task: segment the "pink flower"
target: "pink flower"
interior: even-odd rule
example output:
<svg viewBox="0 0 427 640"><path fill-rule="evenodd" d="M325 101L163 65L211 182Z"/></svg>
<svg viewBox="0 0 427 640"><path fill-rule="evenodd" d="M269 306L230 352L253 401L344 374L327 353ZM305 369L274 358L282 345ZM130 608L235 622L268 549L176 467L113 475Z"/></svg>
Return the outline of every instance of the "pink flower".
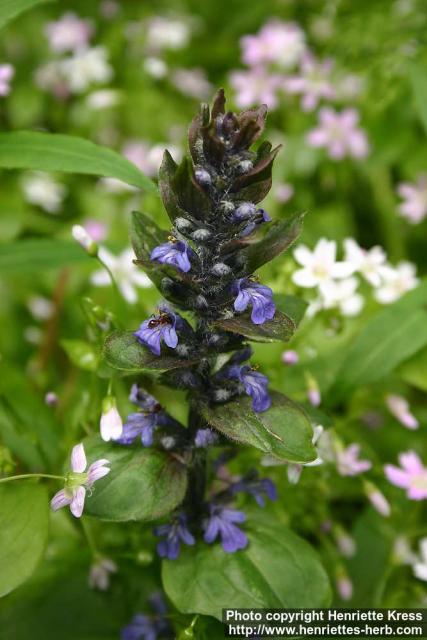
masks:
<svg viewBox="0 0 427 640"><path fill-rule="evenodd" d="M417 224L423 221L427 214L427 175L423 174L420 175L415 183L400 183L397 188L397 194L405 201L400 204L398 209L401 216L407 219L412 224Z"/></svg>
<svg viewBox="0 0 427 640"><path fill-rule="evenodd" d="M305 50L305 35L301 28L295 23L288 23L277 20L269 20L260 30L257 35L248 35L241 38L242 56L242 61L249 66L257 66L262 64L275 63L282 67L289 68L298 63Z"/></svg>
<svg viewBox="0 0 427 640"><path fill-rule="evenodd" d="M419 427L419 423L416 417L411 413L409 404L405 398L401 396L393 394L386 396L386 404L391 414L404 426L409 429L414 430Z"/></svg>
<svg viewBox="0 0 427 640"><path fill-rule="evenodd" d="M427 471L418 455L413 451L409 451L404 453L399 454L398 458L401 468L389 464L385 465L384 470L386 476L389 481L396 486L407 490L407 498L414 500L420 500L427 499Z"/></svg>
<svg viewBox="0 0 427 640"><path fill-rule="evenodd" d="M0 96L7 96L10 92L10 83L14 75L14 67L9 64L0 65Z"/></svg>
<svg viewBox="0 0 427 640"><path fill-rule="evenodd" d="M285 203L293 197L294 193L294 189L292 185L288 183L278 183L275 187L273 193L276 200L280 203Z"/></svg>
<svg viewBox="0 0 427 640"><path fill-rule="evenodd" d="M86 231L96 243L103 241L106 238L108 229L106 223L95 219L88 218L84 221L83 226Z"/></svg>
<svg viewBox="0 0 427 640"><path fill-rule="evenodd" d="M263 67L255 67L246 71L235 71L230 74L230 83L236 93L235 101L238 106L244 108L252 106L258 103L266 104L271 110L278 106L277 92L282 82L281 76L267 72Z"/></svg>
<svg viewBox="0 0 427 640"><path fill-rule="evenodd" d="M290 365L290 366L295 364L299 362L299 357L298 353L294 350L285 350L282 354L281 359L284 364Z"/></svg>
<svg viewBox="0 0 427 640"><path fill-rule="evenodd" d="M317 61L311 53L306 53L301 62L300 74L295 76L286 78L282 87L291 94L300 94L302 97L301 104L303 111L311 111L315 109L322 98L329 100L335 98L335 90L329 78L333 67L333 61L329 59L322 61Z"/></svg>
<svg viewBox="0 0 427 640"><path fill-rule="evenodd" d="M359 116L357 110L351 108L346 109L339 113L328 107L320 109L319 116L319 125L308 133L307 138L307 142L314 147L323 147L327 149L330 157L334 160L340 160L346 156L350 156L356 158L363 158L367 156L369 152L369 145L365 134L363 130L357 127Z"/></svg>
<svg viewBox="0 0 427 640"><path fill-rule="evenodd" d="M109 473L111 469L106 466L110 462L106 459L100 459L91 464L86 473L87 462L83 444L81 443L73 447L71 455L71 471L67 476L64 489L57 492L51 500L51 509L55 511L69 504L71 513L78 518L82 516L86 493L86 488L91 489L95 482Z"/></svg>
<svg viewBox="0 0 427 640"><path fill-rule="evenodd" d="M52 51L56 53L63 53L69 51L75 51L86 47L93 32L93 26L89 20L80 19L77 15L72 12L67 12L58 20L47 24L45 28L45 33L49 41L49 45Z"/></svg>
<svg viewBox="0 0 427 640"><path fill-rule="evenodd" d="M342 476L355 476L371 469L372 465L370 461L359 459L360 449L360 444L352 443L348 447L337 452L336 459L338 473Z"/></svg>

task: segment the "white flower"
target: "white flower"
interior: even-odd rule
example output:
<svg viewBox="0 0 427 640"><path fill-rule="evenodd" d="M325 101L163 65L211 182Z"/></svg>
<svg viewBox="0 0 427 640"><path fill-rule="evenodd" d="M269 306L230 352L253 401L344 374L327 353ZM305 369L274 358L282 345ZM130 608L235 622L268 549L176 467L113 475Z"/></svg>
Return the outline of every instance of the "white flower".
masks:
<svg viewBox="0 0 427 640"><path fill-rule="evenodd" d="M293 253L295 260L304 267L296 271L292 276L294 283L301 287L309 288L323 285L324 283L336 278L347 278L354 270L354 266L346 262L336 262L336 242L322 238L318 242L313 251L304 245L298 246Z"/></svg>
<svg viewBox="0 0 427 640"><path fill-rule="evenodd" d="M105 558L98 558L95 563L91 565L88 579L89 585L92 589L98 589L105 592L108 589L110 581L110 573L116 573L118 569L116 564L111 559Z"/></svg>
<svg viewBox="0 0 427 640"><path fill-rule="evenodd" d="M362 249L353 238L348 238L344 240L345 256L345 261L353 265L354 271L359 273L374 287L379 287L381 283L381 271L386 261L386 255L383 249L379 246L375 246L369 250Z"/></svg>
<svg viewBox="0 0 427 640"><path fill-rule="evenodd" d="M54 309L54 305L51 299L41 296L36 295L30 297L27 304L29 310L32 315L36 320L43 321L48 320L52 316Z"/></svg>
<svg viewBox="0 0 427 640"><path fill-rule="evenodd" d="M144 59L143 68L146 72L150 76L157 79L164 78L167 74L168 68L165 62L161 58L150 56Z"/></svg>
<svg viewBox="0 0 427 640"><path fill-rule="evenodd" d="M359 314L364 305L364 299L362 295L356 292L359 285L358 279L352 277L339 281L331 281L323 283L320 289L323 309L338 308L343 316L355 316Z"/></svg>
<svg viewBox="0 0 427 640"><path fill-rule="evenodd" d="M147 276L133 264L134 254L131 249L126 249L118 256L113 255L105 248L101 247L98 253L99 257L109 268L113 274L118 287L126 301L133 305L137 300L137 292L135 287L147 288L152 286L151 282ZM92 274L91 281L95 286L111 286L111 281L108 273L104 268Z"/></svg>
<svg viewBox="0 0 427 640"><path fill-rule="evenodd" d="M72 235L74 239L78 242L85 251L91 255L96 255L98 250L97 246L93 239L83 226L79 225L73 225L72 230Z"/></svg>
<svg viewBox="0 0 427 640"><path fill-rule="evenodd" d="M110 108L115 106L120 103L121 97L118 91L111 89L100 89L89 94L86 99L86 103L89 108L93 110L100 110Z"/></svg>
<svg viewBox="0 0 427 640"><path fill-rule="evenodd" d="M100 421L100 432L101 436L104 441L117 440L122 435L123 427L123 423L120 415L117 409L115 399L109 395L103 402L103 409Z"/></svg>
<svg viewBox="0 0 427 640"><path fill-rule="evenodd" d="M411 412L408 401L402 396L394 394L390 394L386 396L386 404L390 412L402 425L409 429L415 430L419 427L419 423L416 417Z"/></svg>
<svg viewBox="0 0 427 640"><path fill-rule="evenodd" d="M61 71L67 83L68 88L74 93L82 93L93 83L98 84L108 82L112 77L113 71L107 60L108 54L106 47L96 47L76 52L72 57L65 59L61 61Z"/></svg>
<svg viewBox="0 0 427 640"><path fill-rule="evenodd" d="M48 212L53 214L57 213L61 206L63 200L66 194L66 188L61 184L55 181L52 177L45 173L41 172L34 172L24 177L22 181L22 186L26 200L31 204L39 206Z"/></svg>
<svg viewBox="0 0 427 640"><path fill-rule="evenodd" d="M190 37L190 28L188 24L181 20L160 16L155 16L148 21L147 28L147 43L149 50L156 51L164 49L169 49L176 50L184 48L188 44Z"/></svg>
<svg viewBox="0 0 427 640"><path fill-rule="evenodd" d="M420 552L419 557L417 557L412 566L414 574L419 580L427 581L427 537L420 540L419 547Z"/></svg>
<svg viewBox="0 0 427 640"><path fill-rule="evenodd" d="M67 51L74 51L86 47L93 32L93 27L90 21L78 18L78 16L72 12L67 12L58 20L47 24L45 28L45 33L48 39L51 50L56 53L63 53Z"/></svg>
<svg viewBox="0 0 427 640"><path fill-rule="evenodd" d="M375 294L377 301L383 304L389 304L394 302L400 298L406 292L416 287L419 281L416 276L416 267L413 263L402 261L394 268L390 265L384 266L381 272L383 283L376 291Z"/></svg>

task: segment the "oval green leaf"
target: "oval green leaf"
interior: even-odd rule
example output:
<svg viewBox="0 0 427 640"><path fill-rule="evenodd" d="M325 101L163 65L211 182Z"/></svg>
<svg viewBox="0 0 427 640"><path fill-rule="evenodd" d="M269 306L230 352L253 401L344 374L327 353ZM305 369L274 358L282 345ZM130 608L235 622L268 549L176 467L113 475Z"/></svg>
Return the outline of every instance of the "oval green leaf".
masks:
<svg viewBox="0 0 427 640"><path fill-rule="evenodd" d="M269 410L261 413L256 413L251 409L252 402L250 398L243 397L223 405L210 406L204 405L199 408L200 412L208 423L229 438L243 444L251 445L264 452L284 460L301 463L312 462L316 457L316 452L312 444L313 430L307 415L301 407L282 394L274 391L270 393L272 400L272 405Z"/></svg>
<svg viewBox="0 0 427 640"><path fill-rule="evenodd" d="M25 581L32 574L43 554L47 542L48 532L49 513L48 496L45 488L28 481L16 481L18 482L0 485L0 596L6 595Z"/></svg>
<svg viewBox="0 0 427 640"><path fill-rule="evenodd" d="M153 182L138 169L134 164L110 149L95 144L85 139L66 135L27 131L20 131L0 134L0 167L10 169L27 169L49 171L58 171L81 174L87 174L114 178L152 193L158 193L157 189Z"/></svg>
<svg viewBox="0 0 427 640"><path fill-rule="evenodd" d="M182 359L172 356L157 356L153 354L139 342L132 332L120 331L115 331L107 337L104 347L104 356L107 364L116 369L128 372L136 372L148 374L159 374L172 369L191 366L196 361Z"/></svg>
<svg viewBox="0 0 427 640"><path fill-rule="evenodd" d="M101 458L109 459L111 472L95 484L92 495L87 497L85 505L85 513L108 521L153 520L162 517L177 507L183 500L187 486L187 474L185 466L170 454L150 448L144 448L140 445L132 447L103 442L98 438L92 438L84 443L89 463Z"/></svg>
<svg viewBox="0 0 427 640"><path fill-rule="evenodd" d="M218 543L211 545L200 543L194 547L184 547L176 561L164 560L162 566L162 578L165 591L179 611L185 613L211 615L221 620L223 608L283 608L326 607L330 603L331 593L327 575L314 549L302 539L270 517L266 524L257 521L257 514L253 513L246 528L249 540L248 548L228 555Z"/></svg>
<svg viewBox="0 0 427 640"><path fill-rule="evenodd" d="M6 25L9 22L25 11L34 7L41 4L47 4L45 3L54 1L55 0L0 0L0 29Z"/></svg>

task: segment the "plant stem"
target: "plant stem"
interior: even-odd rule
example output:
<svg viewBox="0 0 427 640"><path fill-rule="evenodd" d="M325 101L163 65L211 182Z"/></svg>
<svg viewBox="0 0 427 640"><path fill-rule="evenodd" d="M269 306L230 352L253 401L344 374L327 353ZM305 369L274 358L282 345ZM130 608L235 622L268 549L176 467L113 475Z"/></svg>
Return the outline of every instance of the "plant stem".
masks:
<svg viewBox="0 0 427 640"><path fill-rule="evenodd" d="M35 473L29 473L31 474L26 474L11 476L4 478L0 478L0 483L8 482L15 480L31 478L44 478L55 479L64 481L67 479L63 476L60 476L47 474Z"/></svg>
<svg viewBox="0 0 427 640"><path fill-rule="evenodd" d="M99 254L97 253L96 258L101 265L107 272L110 278L112 285L114 294L115 308L115 315L118 322L119 322L121 297L120 291L113 273L107 264L100 258Z"/></svg>
<svg viewBox="0 0 427 640"><path fill-rule="evenodd" d="M89 525L86 518L82 517L80 521L81 523L82 529L86 538L88 544L92 553L95 557L100 555L95 543L93 534L92 533Z"/></svg>

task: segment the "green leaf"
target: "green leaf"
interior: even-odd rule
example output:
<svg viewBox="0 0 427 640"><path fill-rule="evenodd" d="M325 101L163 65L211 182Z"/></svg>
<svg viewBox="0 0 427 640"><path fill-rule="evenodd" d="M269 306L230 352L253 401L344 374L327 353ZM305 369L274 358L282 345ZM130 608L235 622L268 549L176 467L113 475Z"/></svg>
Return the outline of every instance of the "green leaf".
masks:
<svg viewBox="0 0 427 640"><path fill-rule="evenodd" d="M128 372L137 372L147 374L160 374L169 370L184 367L188 367L196 362L193 360L187 360L172 356L156 356L148 349L141 344L132 332L120 331L115 331L107 337L104 347L104 356L107 363L115 369Z"/></svg>
<svg viewBox="0 0 427 640"><path fill-rule="evenodd" d="M427 348L424 348L407 361L402 364L398 369L398 373L402 380L411 385L427 393Z"/></svg>
<svg viewBox="0 0 427 640"><path fill-rule="evenodd" d="M25 11L34 7L38 5L43 4L54 1L55 0L0 0L0 29L6 25L9 22Z"/></svg>
<svg viewBox="0 0 427 640"><path fill-rule="evenodd" d="M49 509L47 492L44 487L23 480L0 485L0 596L4 596L24 582L32 573L42 556L47 542L48 532Z"/></svg>
<svg viewBox="0 0 427 640"><path fill-rule="evenodd" d="M277 340L282 341L286 341L290 339L296 330L296 326L291 318L276 309L275 318L260 325L254 324L251 320L249 312L242 315L227 319L219 320L215 324L223 330L243 335L253 341L262 342L271 342Z"/></svg>
<svg viewBox="0 0 427 640"><path fill-rule="evenodd" d="M427 135L427 73L426 68L418 64L414 63L410 67L410 77L416 110Z"/></svg>
<svg viewBox="0 0 427 640"><path fill-rule="evenodd" d="M300 234L302 229L303 213L297 213L283 220L273 222L268 225L268 229L263 238L259 241L251 244L241 251L242 257L246 258L245 269L245 273L252 273L266 263L270 261L282 253L290 247Z"/></svg>
<svg viewBox="0 0 427 640"><path fill-rule="evenodd" d="M84 340L74 340L66 339L61 341L61 345L74 365L84 370L91 371L96 371L99 363L99 353L95 346Z"/></svg>
<svg viewBox="0 0 427 640"><path fill-rule="evenodd" d="M149 448L142 448L139 443L136 448L103 442L96 438L85 441L85 447L89 463L101 458L109 459L111 472L95 484L93 494L87 497L85 505L85 513L109 521L154 520L167 514L181 503L185 495L187 484L187 474L185 466L169 453Z"/></svg>
<svg viewBox="0 0 427 640"><path fill-rule="evenodd" d="M167 241L168 236L168 232L159 228L155 222L151 218L140 212L133 211L131 216L130 229L130 236L132 245L138 260L149 260L152 250L157 246Z"/></svg>
<svg viewBox="0 0 427 640"><path fill-rule="evenodd" d="M95 144L90 141L80 138L67 135L25 131L0 134L0 167L11 169L31 169L49 171L59 171L116 178L126 183L157 194L157 189L153 182L129 161L110 149Z"/></svg>
<svg viewBox="0 0 427 640"><path fill-rule="evenodd" d="M251 321L250 312L227 319L219 319L215 324L225 331L243 335L253 341L259 342L286 341L292 337L296 330L304 314L307 304L304 300L293 296L281 295L275 295L276 311L274 318L260 325L256 325Z"/></svg>
<svg viewBox="0 0 427 640"><path fill-rule="evenodd" d="M55 268L81 262L87 262L91 259L88 255L77 243L63 240L42 238L44 239L25 239L9 244L0 245L0 273L4 274L32 272L43 269Z"/></svg>
<svg viewBox="0 0 427 640"><path fill-rule="evenodd" d="M31 469L39 471L44 470L55 469L60 452L59 441L60 432L53 413L45 404L41 395L35 391L28 377L24 372L20 373L16 368L4 362L0 372L0 438L11 451Z"/></svg>
<svg viewBox="0 0 427 640"><path fill-rule="evenodd" d="M312 461L316 458L316 452L312 444L313 431L310 421L301 407L282 394L274 391L270 393L272 400L272 406L266 412L256 413L252 410L252 400L248 397L243 397L223 405L216 405L212 406L202 405L199 409L205 420L223 434L231 439L244 444L253 446L262 451L278 458L294 462L305 463Z"/></svg>
<svg viewBox="0 0 427 640"><path fill-rule="evenodd" d="M308 543L270 517L267 522L258 522L257 514L251 511L247 526L243 525L248 534L249 544L246 549L232 554L225 553L219 543L211 545L200 543L193 547L184 546L179 557L176 561L165 560L162 564L162 578L165 591L179 611L190 614L198 613L222 619L222 608L283 608L326 607L330 602L330 588L327 576L316 553Z"/></svg>
<svg viewBox="0 0 427 640"><path fill-rule="evenodd" d="M353 341L337 373L335 382L329 393L331 403L339 402L358 385L373 383L390 373L400 364L423 348L427 343L427 312L425 308L427 301L427 282L425 281L414 290L407 294L397 302L371 319Z"/></svg>

